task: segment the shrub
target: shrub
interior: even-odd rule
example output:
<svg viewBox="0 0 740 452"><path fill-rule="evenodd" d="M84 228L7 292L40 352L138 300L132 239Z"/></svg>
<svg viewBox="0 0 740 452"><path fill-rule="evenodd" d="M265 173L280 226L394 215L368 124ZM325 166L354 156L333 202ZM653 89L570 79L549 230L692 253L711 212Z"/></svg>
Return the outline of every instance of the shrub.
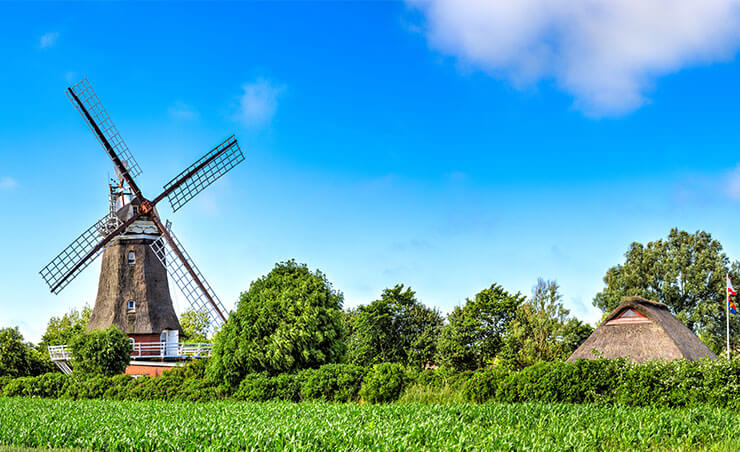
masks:
<svg viewBox="0 0 740 452"><path fill-rule="evenodd" d="M98 330L76 336L70 343L74 370L77 374L92 375L102 375L111 376L123 373L130 360L130 355L132 348L129 338L114 325L105 330Z"/></svg>
<svg viewBox="0 0 740 452"><path fill-rule="evenodd" d="M134 379L131 375L121 374L110 378L108 387L105 390L102 398L114 400L125 400L129 399L129 393L133 385Z"/></svg>
<svg viewBox="0 0 740 452"><path fill-rule="evenodd" d="M0 376L0 396L2 396L4 392L4 387L13 380L13 377L9 376Z"/></svg>
<svg viewBox="0 0 740 452"><path fill-rule="evenodd" d="M272 378L273 389L275 398L283 400L296 402L300 400L301 396L301 385L302 387L301 379L299 374L280 374Z"/></svg>
<svg viewBox="0 0 740 452"><path fill-rule="evenodd" d="M235 310L230 315L229 320L215 337L212 357L209 366L209 373L219 382L236 388L247 373L266 372L275 375L285 372L292 372L340 361L345 353L344 336L341 318L342 294L336 291L323 273L309 270L308 266L291 261L277 264L270 273L253 282L248 291L241 294Z"/></svg>
<svg viewBox="0 0 740 452"><path fill-rule="evenodd" d="M464 386L463 393L466 400L478 403L482 403L495 398L499 392L499 388L509 375L509 372L502 368L495 368L495 367L477 371L467 380L467 384Z"/></svg>
<svg viewBox="0 0 740 452"><path fill-rule="evenodd" d="M98 399L103 397L107 389L110 387L112 378L101 375L91 377L81 376L74 376L69 378L62 397L75 400L84 399Z"/></svg>
<svg viewBox="0 0 740 452"><path fill-rule="evenodd" d="M357 399L365 373L365 369L359 366L347 364L329 364L320 367L312 372L304 374L305 378L301 388L301 395L304 400L320 400L342 402L347 402Z"/></svg>
<svg viewBox="0 0 740 452"><path fill-rule="evenodd" d="M360 392L362 399L368 402L377 403L391 402L398 399L406 384L406 373L401 365L394 363L381 363L383 364L374 365L372 369L365 377Z"/></svg>
<svg viewBox="0 0 740 452"><path fill-rule="evenodd" d="M269 400L274 397L274 392L272 379L265 373L253 373L251 374L247 374L241 382L238 389L234 394L233 397L238 400L259 402Z"/></svg>

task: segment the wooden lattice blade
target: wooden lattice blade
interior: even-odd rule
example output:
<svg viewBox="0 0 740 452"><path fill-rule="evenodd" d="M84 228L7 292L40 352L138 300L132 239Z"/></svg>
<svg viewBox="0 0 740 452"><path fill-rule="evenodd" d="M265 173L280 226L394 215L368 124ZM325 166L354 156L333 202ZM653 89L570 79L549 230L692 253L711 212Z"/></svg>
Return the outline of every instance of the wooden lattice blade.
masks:
<svg viewBox="0 0 740 452"><path fill-rule="evenodd" d="M215 333L223 324L227 312L223 305L201 273L171 229L169 221L165 229L173 243L170 243L164 235L152 243L150 246L160 261L166 268L168 273L192 307L197 311L204 311L208 313L210 320L210 332Z"/></svg>
<svg viewBox="0 0 740 452"><path fill-rule="evenodd" d="M121 226L120 220L113 214L109 213L86 230L39 272L52 291L56 295L65 287L101 253L105 247L99 245L107 239L106 246L116 240L109 236Z"/></svg>
<svg viewBox="0 0 740 452"><path fill-rule="evenodd" d="M73 96L69 95L70 99L87 123L100 143L105 148L107 152L112 152L121 162L121 168L116 162L116 158L109 155L116 165L116 170L119 174L126 171L132 178L141 174L141 169L123 140L118 131L87 79L84 79L70 88L90 116L89 118L84 113ZM111 149L109 150L104 142L95 130L95 125L101 132ZM96 125L91 123L90 119L92 119Z"/></svg>
<svg viewBox="0 0 740 452"><path fill-rule="evenodd" d="M244 160L244 156L235 137L231 136L226 140L182 172L164 187L173 210L176 211L203 190Z"/></svg>

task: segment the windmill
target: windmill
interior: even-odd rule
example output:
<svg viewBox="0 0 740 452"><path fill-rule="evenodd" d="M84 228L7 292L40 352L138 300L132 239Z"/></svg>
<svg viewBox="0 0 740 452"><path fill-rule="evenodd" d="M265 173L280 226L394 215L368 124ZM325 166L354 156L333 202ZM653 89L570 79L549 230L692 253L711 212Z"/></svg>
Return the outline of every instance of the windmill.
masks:
<svg viewBox="0 0 740 452"><path fill-rule="evenodd" d="M109 212L85 231L39 272L54 294L58 294L93 261L102 253L103 258L97 295L88 330L116 325L129 335L133 342L176 342L180 328L169 293L167 273L194 309L208 313L211 333L226 322L227 311L171 229L171 222L163 224L156 209L158 203L167 197L174 213L207 187L243 161L244 157L234 136L229 137L166 184L163 191L151 200L144 196L135 179L142 171L87 80L87 78L67 89L67 94L113 162L117 177L109 186Z"/></svg>

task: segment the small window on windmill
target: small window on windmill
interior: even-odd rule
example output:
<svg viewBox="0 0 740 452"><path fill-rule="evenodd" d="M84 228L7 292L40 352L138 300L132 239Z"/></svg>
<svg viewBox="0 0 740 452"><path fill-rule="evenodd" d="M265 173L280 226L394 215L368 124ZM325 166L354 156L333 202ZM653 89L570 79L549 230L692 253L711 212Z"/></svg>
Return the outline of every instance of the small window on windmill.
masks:
<svg viewBox="0 0 740 452"><path fill-rule="evenodd" d="M134 215L138 215L139 211L139 206L133 206L133 213Z"/></svg>
<svg viewBox="0 0 740 452"><path fill-rule="evenodd" d="M127 306L128 312L132 312L135 311L135 301L133 300L129 300L127 304Z"/></svg>
<svg viewBox="0 0 740 452"><path fill-rule="evenodd" d="M135 255L134 251L129 251L128 256L128 264L131 265L135 265L136 261Z"/></svg>

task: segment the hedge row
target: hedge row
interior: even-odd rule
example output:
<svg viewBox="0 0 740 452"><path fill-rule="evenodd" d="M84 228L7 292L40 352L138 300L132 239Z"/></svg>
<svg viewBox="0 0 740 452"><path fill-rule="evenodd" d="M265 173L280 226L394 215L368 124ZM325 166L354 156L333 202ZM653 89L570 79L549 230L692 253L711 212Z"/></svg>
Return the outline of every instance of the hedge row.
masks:
<svg viewBox="0 0 740 452"><path fill-rule="evenodd" d="M317 400L344 402L363 400L371 402L383 402L397 400L409 380L406 370L398 364L383 363L368 369L357 366L342 364L329 364L316 369L308 369L295 374L282 374L271 377L266 374L250 374L245 377L236 391L230 391L226 386L213 384L205 377L205 361L196 361L191 365L171 370L156 378L144 377L135 378L128 375L85 377L69 376L58 373L50 373L35 377L23 377L15 379L0 378L0 395L7 397L20 396L75 399L156 400L208 401L230 398L238 400L259 401L278 399L294 401Z"/></svg>
<svg viewBox="0 0 740 452"><path fill-rule="evenodd" d="M680 407L708 404L721 407L740 408L740 359L711 361L705 360L691 362L682 360L672 361L653 361L637 365L621 360L602 360L580 360L573 364L560 362L542 362L517 372L508 372L504 369L494 368L477 371L468 381L464 391L466 399L475 402L521 402L532 401L582 403L589 402L619 404L633 406Z"/></svg>
<svg viewBox="0 0 740 452"><path fill-rule="evenodd" d="M81 378L56 373L14 379L0 378L0 396L28 396L79 399L101 398L119 400L172 400L205 401L230 398L236 400L263 401L276 399L292 401L317 400L346 402L362 400L377 403L397 400L407 388L462 394L468 402L525 402L612 403L635 406L679 407L705 404L740 409L740 359L690 362L684 361L655 361L635 366L624 360L594 360L580 360L575 363L552 362L540 363L517 372L512 372L499 367L456 374L444 370L410 371L397 364L386 363L367 368L344 364L332 364L291 374L272 376L265 374L248 374L235 390L209 382L205 372L207 361L197 361L190 365L171 370L156 378L126 376Z"/></svg>

